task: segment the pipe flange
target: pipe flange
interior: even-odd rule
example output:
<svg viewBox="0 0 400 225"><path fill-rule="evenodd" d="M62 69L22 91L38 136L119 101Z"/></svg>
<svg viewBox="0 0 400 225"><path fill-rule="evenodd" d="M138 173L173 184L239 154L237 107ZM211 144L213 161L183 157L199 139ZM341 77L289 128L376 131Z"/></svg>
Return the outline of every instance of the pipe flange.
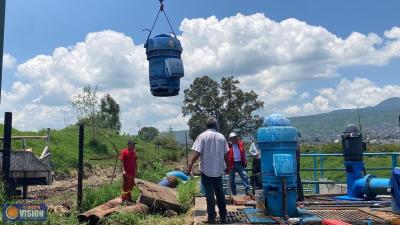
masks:
<svg viewBox="0 0 400 225"><path fill-rule="evenodd" d="M376 178L376 176L372 174L368 174L363 178L364 180L364 192L367 198L368 199L372 199L376 197L378 195L375 193L371 193L370 190L370 181L374 178Z"/></svg>

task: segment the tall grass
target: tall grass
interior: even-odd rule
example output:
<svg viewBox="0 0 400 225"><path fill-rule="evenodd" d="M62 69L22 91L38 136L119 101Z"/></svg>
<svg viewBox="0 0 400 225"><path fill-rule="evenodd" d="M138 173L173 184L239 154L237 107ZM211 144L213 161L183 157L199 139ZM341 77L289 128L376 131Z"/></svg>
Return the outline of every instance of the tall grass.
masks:
<svg viewBox="0 0 400 225"><path fill-rule="evenodd" d="M122 187L122 182L117 180L112 184L106 184L96 188L88 188L84 189L84 196L82 208L85 212L86 211L102 204L121 195ZM136 186L132 192L132 198L134 201L138 199L139 194L139 190Z"/></svg>
<svg viewBox="0 0 400 225"><path fill-rule="evenodd" d="M158 183L162 178L166 176L166 174L169 170L169 168L164 164L160 158L155 158L155 159L147 164L143 165L141 170L139 168L138 177L140 178L151 182Z"/></svg>
<svg viewBox="0 0 400 225"><path fill-rule="evenodd" d="M194 197L199 193L198 186L198 179L192 179L188 181L189 182L179 184L179 186L177 188L178 201L181 206L183 210L183 211L187 211L193 205Z"/></svg>

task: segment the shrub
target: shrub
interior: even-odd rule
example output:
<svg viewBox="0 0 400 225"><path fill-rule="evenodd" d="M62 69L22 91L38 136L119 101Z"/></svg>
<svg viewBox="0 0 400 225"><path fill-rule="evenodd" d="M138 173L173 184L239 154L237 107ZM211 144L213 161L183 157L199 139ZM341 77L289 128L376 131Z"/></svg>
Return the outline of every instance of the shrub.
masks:
<svg viewBox="0 0 400 225"><path fill-rule="evenodd" d="M152 182L158 183L161 179L165 177L167 172L168 172L168 168L163 164L159 158L156 158L154 162L151 162L147 165L145 170L139 170L138 177L145 180Z"/></svg>
<svg viewBox="0 0 400 225"><path fill-rule="evenodd" d="M101 143L96 139L90 139L89 143L89 147L93 150L93 152L100 154L108 153L107 152L108 149L106 144L105 143Z"/></svg>

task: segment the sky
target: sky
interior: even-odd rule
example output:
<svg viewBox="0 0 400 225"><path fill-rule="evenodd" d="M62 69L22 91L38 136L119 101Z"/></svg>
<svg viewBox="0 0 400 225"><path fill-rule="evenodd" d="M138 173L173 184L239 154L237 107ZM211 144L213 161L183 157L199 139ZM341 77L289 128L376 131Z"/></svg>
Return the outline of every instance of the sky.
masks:
<svg viewBox="0 0 400 225"><path fill-rule="evenodd" d="M181 92L179 96L167 98L157 98L150 94L148 76L148 64L143 46L148 34L143 29L151 27L159 7L158 0L34 0L7 0L3 65L3 81L0 110L0 121L7 110L13 112L13 127L23 130L35 130L46 128L60 129L76 121L76 113L70 104L71 99L82 91L82 87L89 85L98 85L98 97L108 93L120 104L122 132L136 133L139 126L153 126L163 131L171 127L175 130L187 129L187 117L183 117L181 111L183 92L195 78L207 75L216 80L224 76L233 76L240 81L240 87L246 91L254 90L264 102L264 109L256 112L263 116L273 113L281 113L288 116L310 115L339 109L372 106L387 98L400 96L400 1L356 0L315 1L307 0L290 1L286 0L217 0L164 0L165 8L174 29L182 43L185 74L181 81ZM171 32L164 18L160 17L153 34Z"/></svg>

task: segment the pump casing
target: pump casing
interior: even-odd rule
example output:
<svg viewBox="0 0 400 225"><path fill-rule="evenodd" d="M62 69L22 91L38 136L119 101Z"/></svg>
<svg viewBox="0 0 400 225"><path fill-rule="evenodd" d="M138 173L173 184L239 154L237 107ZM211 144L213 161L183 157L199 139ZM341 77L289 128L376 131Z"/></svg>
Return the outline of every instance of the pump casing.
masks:
<svg viewBox="0 0 400 225"><path fill-rule="evenodd" d="M149 62L149 74L150 88L152 95L160 97L175 96L179 94L180 86L180 80L184 75L184 70L183 63L181 58L181 54L183 50L180 41L176 38L166 34L162 34L149 39L146 43L144 47L146 48L147 59Z"/></svg>
<svg viewBox="0 0 400 225"><path fill-rule="evenodd" d="M298 135L297 129L291 126L289 120L279 115L273 114L264 121L264 125L258 129L257 134L258 146L261 152L261 169L263 186L267 211L270 215L275 216L282 217L285 213L283 209L283 197L285 199L288 216L293 217L297 216L297 206L296 202L297 198L297 190L296 192L297 182L296 170L297 168L296 155ZM283 179L286 179L286 197L283 196Z"/></svg>

